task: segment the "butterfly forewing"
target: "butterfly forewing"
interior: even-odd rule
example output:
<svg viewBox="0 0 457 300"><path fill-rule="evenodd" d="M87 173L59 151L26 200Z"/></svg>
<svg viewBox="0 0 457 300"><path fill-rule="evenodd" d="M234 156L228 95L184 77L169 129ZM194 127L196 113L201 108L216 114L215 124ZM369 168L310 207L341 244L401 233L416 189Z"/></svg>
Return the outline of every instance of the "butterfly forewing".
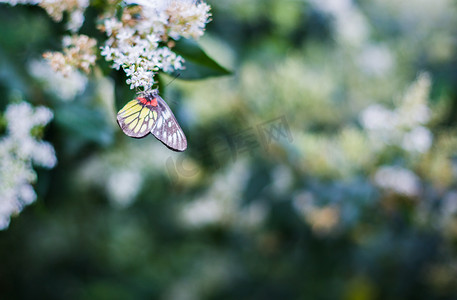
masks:
<svg viewBox="0 0 457 300"><path fill-rule="evenodd" d="M184 151L187 147L187 141L184 133L178 123L171 110L165 102L161 97L157 95L158 111L159 116L151 131L152 134L169 148L176 151Z"/></svg>
<svg viewBox="0 0 457 300"><path fill-rule="evenodd" d="M118 123L125 134L131 137L140 138L145 136L149 133L157 119L158 115L157 111L154 110L152 106L144 104L139 100L145 98L136 98L125 105L118 113L117 118Z"/></svg>
<svg viewBox="0 0 457 300"><path fill-rule="evenodd" d="M119 125L125 134L131 137L140 138L144 137L150 132L159 140L169 148L175 151L184 151L187 147L187 140L182 130L172 112L163 99L154 91L147 94L143 97L139 97L129 102L118 112L117 119Z"/></svg>

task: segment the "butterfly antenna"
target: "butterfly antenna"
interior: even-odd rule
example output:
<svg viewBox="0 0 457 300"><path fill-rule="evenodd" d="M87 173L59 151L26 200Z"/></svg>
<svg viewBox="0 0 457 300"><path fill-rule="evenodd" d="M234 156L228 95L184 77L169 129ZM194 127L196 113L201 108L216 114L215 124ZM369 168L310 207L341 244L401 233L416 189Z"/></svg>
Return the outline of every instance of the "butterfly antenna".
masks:
<svg viewBox="0 0 457 300"><path fill-rule="evenodd" d="M173 84L173 80L174 82L181 74L182 73L178 73L165 87L169 86L172 82Z"/></svg>

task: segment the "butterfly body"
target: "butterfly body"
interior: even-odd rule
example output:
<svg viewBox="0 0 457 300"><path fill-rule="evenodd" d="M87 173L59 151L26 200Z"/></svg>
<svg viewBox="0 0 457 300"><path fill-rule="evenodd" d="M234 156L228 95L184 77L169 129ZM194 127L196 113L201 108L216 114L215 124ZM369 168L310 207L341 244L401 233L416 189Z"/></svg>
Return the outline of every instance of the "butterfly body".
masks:
<svg viewBox="0 0 457 300"><path fill-rule="evenodd" d="M140 97L136 98L141 104L149 106L154 106L154 107L158 105L157 102L157 98L151 95L147 98L144 97Z"/></svg>
<svg viewBox="0 0 457 300"><path fill-rule="evenodd" d="M175 117L170 109L163 99L159 96L157 90L153 90L129 102L118 112L117 117L118 124L126 135L136 138L142 138L151 133L166 146L170 149L176 151L184 151L187 147L187 141L185 136Z"/></svg>

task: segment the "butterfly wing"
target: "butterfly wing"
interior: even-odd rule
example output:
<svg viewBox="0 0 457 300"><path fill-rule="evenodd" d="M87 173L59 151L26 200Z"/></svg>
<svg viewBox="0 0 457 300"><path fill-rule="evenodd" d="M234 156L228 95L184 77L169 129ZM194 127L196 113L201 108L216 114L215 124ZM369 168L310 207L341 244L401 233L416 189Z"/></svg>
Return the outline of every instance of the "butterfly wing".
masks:
<svg viewBox="0 0 457 300"><path fill-rule="evenodd" d="M161 97L157 94L156 90L142 97L139 97L129 102L118 112L117 117L118 124L126 135L136 138L141 138L145 136L150 132L159 140L169 148L175 151L184 151L187 147L187 141L185 135L169 107Z"/></svg>
<svg viewBox="0 0 457 300"><path fill-rule="evenodd" d="M117 121L119 125L125 134L131 137L137 138L141 138L147 135L151 130L156 122L158 115L157 106L155 107L144 103L144 98L137 98L127 103L118 113L117 116Z"/></svg>
<svg viewBox="0 0 457 300"><path fill-rule="evenodd" d="M155 137L172 150L181 152L187 149L187 141L184 133L178 123L171 110L165 102L160 96L156 95L157 103L157 109L158 117L152 128L151 132Z"/></svg>

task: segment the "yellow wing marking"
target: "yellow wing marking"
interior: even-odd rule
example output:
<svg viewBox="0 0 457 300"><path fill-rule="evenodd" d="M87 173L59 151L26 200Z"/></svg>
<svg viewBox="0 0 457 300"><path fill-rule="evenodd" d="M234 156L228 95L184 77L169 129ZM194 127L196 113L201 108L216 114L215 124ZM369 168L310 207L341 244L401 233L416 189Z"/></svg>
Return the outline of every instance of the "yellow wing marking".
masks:
<svg viewBox="0 0 457 300"><path fill-rule="evenodd" d="M153 111L153 119L156 120L157 120L157 112L155 111Z"/></svg>
<svg viewBox="0 0 457 300"><path fill-rule="evenodd" d="M129 126L130 129L133 130L134 130L134 129L138 122L138 119L136 119L136 120L132 122Z"/></svg>
<svg viewBox="0 0 457 300"><path fill-rule="evenodd" d="M136 113L126 118L125 121L126 124L130 124L132 121L138 117L138 113Z"/></svg>
<svg viewBox="0 0 457 300"><path fill-rule="evenodd" d="M137 100L133 100L129 102L118 112L121 113L125 113L129 110L133 108L138 104ZM139 110L141 107L139 104L137 109Z"/></svg>
<svg viewBox="0 0 457 300"><path fill-rule="evenodd" d="M140 129L144 122L142 120L139 122L138 123L136 127L133 131L136 133L137 133L141 130Z"/></svg>
<svg viewBox="0 0 457 300"><path fill-rule="evenodd" d="M150 111L147 107L144 107L141 112L139 117L140 119L144 119L148 114Z"/></svg>
<svg viewBox="0 0 457 300"><path fill-rule="evenodd" d="M129 101L125 106L126 109L130 108L137 104L138 104L138 100L134 99L134 100Z"/></svg>
<svg viewBox="0 0 457 300"><path fill-rule="evenodd" d="M136 105L132 107L123 112L120 112L124 115L128 116L132 114L140 111L142 107L141 105Z"/></svg>

